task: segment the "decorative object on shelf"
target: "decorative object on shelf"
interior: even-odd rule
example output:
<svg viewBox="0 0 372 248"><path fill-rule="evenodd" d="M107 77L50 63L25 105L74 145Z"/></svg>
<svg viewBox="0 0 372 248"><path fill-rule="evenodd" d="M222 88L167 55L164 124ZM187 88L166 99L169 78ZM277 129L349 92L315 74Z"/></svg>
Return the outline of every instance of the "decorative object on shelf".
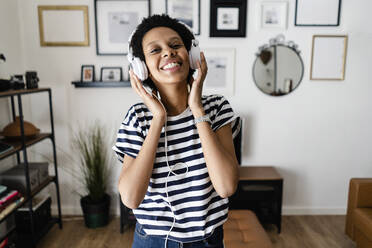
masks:
<svg viewBox="0 0 372 248"><path fill-rule="evenodd" d="M81 68L81 82L91 82L95 81L95 69L94 65L82 65Z"/></svg>
<svg viewBox="0 0 372 248"><path fill-rule="evenodd" d="M188 25L192 30L195 35L200 35L200 0L166 0L166 14Z"/></svg>
<svg viewBox="0 0 372 248"><path fill-rule="evenodd" d="M210 37L246 37L246 30L247 0L226 1L218 0L211 0L210 5Z"/></svg>
<svg viewBox="0 0 372 248"><path fill-rule="evenodd" d="M15 121L11 123L4 127L3 132L1 133L6 139L11 140L17 140L21 139L21 135L20 118L18 115L15 119ZM33 124L24 120L24 134L26 138L32 138L36 135L40 133L40 129L36 128Z"/></svg>
<svg viewBox="0 0 372 248"><path fill-rule="evenodd" d="M274 38L270 39L268 44L265 44L259 47L259 51L256 54L256 59L253 66L253 78L257 87L263 92L269 95L276 96L281 96L290 93L297 88L303 78L304 68L298 47L293 41L285 41L284 35L280 34Z"/></svg>
<svg viewBox="0 0 372 248"><path fill-rule="evenodd" d="M339 26L340 20L341 0L326 0L328 1L320 0L296 0L295 21L295 26Z"/></svg>
<svg viewBox="0 0 372 248"><path fill-rule="evenodd" d="M81 195L81 199L80 201L84 216L85 223L88 228L94 228L107 225L109 217L110 196L106 193L107 191L108 181L111 170L108 154L108 143L106 140L105 129L103 125L96 121L95 124L87 128L80 128L74 134L73 143L73 147L79 155L80 160L79 167L81 171L76 174L72 172L72 176L81 175L78 182L81 182L84 188L86 195Z"/></svg>
<svg viewBox="0 0 372 248"><path fill-rule="evenodd" d="M264 29L268 28L271 29L271 28L276 29L287 29L287 16L288 2L284 1L280 1L278 2L261 2L260 9L260 27Z"/></svg>
<svg viewBox="0 0 372 248"><path fill-rule="evenodd" d="M128 51L128 39L132 32L144 17L148 16L150 12L150 4L149 0L95 0L95 16L96 38L96 51L97 55L125 55Z"/></svg>
<svg viewBox="0 0 372 248"><path fill-rule="evenodd" d="M310 80L344 80L345 72L345 68L347 48L348 35L313 35L312 50Z"/></svg>
<svg viewBox="0 0 372 248"><path fill-rule="evenodd" d="M61 5L51 6L42 5L38 7L40 42L40 46L89 46L89 41L88 6L80 6L76 5L66 6Z"/></svg>
<svg viewBox="0 0 372 248"><path fill-rule="evenodd" d="M26 85L27 89L33 89L38 88L38 85L39 79L37 75L37 72L35 71L26 71L25 78L26 76Z"/></svg>
<svg viewBox="0 0 372 248"><path fill-rule="evenodd" d="M25 87L25 84L23 79L23 75L12 75L10 80L11 88L15 90L22 89L26 88Z"/></svg>
<svg viewBox="0 0 372 248"><path fill-rule="evenodd" d="M102 67L101 70L101 81L104 82L106 81L111 82L117 82L122 80L122 68L120 67Z"/></svg>
<svg viewBox="0 0 372 248"><path fill-rule="evenodd" d="M235 66L235 48L204 48L203 51L205 55L208 66L208 73L206 77L204 85L204 89L207 94L217 94L234 95Z"/></svg>

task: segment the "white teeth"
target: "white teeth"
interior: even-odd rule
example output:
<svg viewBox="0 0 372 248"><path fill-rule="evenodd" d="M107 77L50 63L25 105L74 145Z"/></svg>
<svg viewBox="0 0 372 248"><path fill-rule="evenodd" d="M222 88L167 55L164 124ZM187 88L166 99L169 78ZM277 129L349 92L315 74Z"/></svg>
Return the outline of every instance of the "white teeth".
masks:
<svg viewBox="0 0 372 248"><path fill-rule="evenodd" d="M177 66L179 66L179 64L174 62L170 63L163 67L163 69L168 69L173 68Z"/></svg>

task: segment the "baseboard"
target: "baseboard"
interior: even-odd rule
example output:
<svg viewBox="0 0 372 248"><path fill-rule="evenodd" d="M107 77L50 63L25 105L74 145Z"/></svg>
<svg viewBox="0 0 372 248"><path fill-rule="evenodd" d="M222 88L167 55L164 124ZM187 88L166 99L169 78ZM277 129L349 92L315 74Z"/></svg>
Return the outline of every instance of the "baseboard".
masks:
<svg viewBox="0 0 372 248"><path fill-rule="evenodd" d="M63 206L61 210L62 214L62 216L67 216L65 215L72 216L81 216L83 215L82 210L80 206ZM112 215L119 216L120 214L119 208L117 207L110 207L110 214ZM57 216L58 214L58 210L57 205L52 205L51 208L52 215Z"/></svg>
<svg viewBox="0 0 372 248"><path fill-rule="evenodd" d="M282 213L282 215L346 215L346 208L316 208L296 207L287 207L283 206Z"/></svg>

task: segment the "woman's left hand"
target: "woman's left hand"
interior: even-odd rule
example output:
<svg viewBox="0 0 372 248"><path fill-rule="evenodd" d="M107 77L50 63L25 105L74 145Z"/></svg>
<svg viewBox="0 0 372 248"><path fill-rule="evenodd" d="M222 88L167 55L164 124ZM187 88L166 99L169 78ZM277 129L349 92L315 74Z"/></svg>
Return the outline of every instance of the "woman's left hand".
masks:
<svg viewBox="0 0 372 248"><path fill-rule="evenodd" d="M200 54L201 60L201 64L199 61L197 62L198 66L198 74L196 79L195 80L192 76L190 82L191 89L190 92L188 99L188 104L192 112L197 112L195 111L203 110L203 108L201 100L203 84L207 73L208 69L205 57L203 52L201 52Z"/></svg>

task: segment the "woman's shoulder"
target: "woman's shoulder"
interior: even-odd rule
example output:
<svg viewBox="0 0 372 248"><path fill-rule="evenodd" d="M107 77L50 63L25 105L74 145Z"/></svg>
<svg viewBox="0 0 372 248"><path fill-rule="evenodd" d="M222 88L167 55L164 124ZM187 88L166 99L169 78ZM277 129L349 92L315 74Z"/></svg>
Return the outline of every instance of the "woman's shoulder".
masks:
<svg viewBox="0 0 372 248"><path fill-rule="evenodd" d="M225 101L225 97L223 95L219 94L212 94L210 95L203 95L202 98L203 105L218 105Z"/></svg>

